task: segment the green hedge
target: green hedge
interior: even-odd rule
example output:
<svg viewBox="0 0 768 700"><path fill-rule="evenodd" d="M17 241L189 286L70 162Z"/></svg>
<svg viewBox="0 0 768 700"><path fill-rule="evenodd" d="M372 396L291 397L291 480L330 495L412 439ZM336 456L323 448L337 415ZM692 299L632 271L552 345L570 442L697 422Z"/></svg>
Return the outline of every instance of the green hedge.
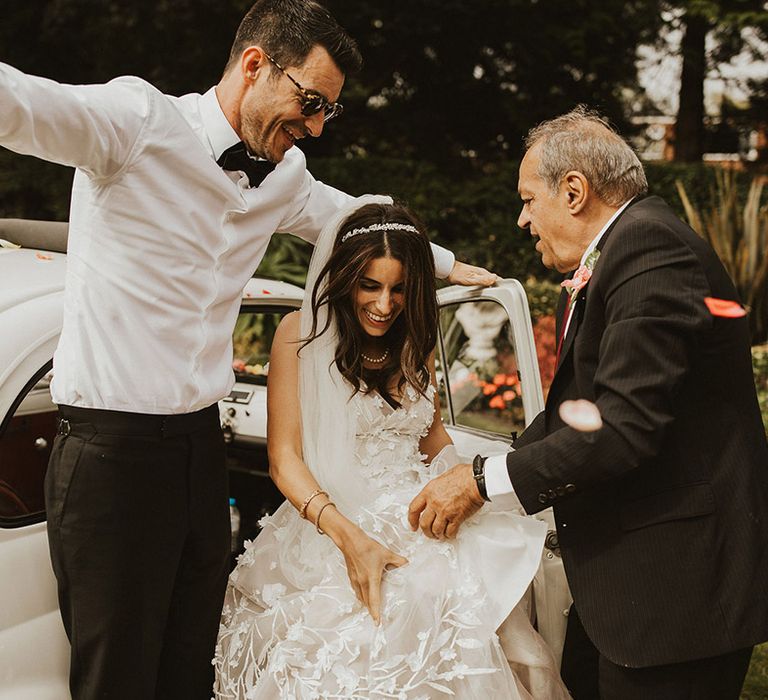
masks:
<svg viewBox="0 0 768 700"><path fill-rule="evenodd" d="M753 370L755 378L758 399L767 436L768 434L768 344L758 347L753 347L752 351L753 365Z"/></svg>
<svg viewBox="0 0 768 700"><path fill-rule="evenodd" d="M430 163L390 158L316 158L310 161L310 169L318 179L356 195L368 192L388 193L407 203L425 221L436 240L451 248L460 259L485 266L503 275L525 279L531 276L556 282L560 277L544 269L526 231L520 230L516 224L521 205L517 192L518 161L509 161L480 168L468 161L465 168L445 171ZM67 219L72 170L0 150L0 216L51 219ZM646 164L651 193L661 195L682 217L683 211L675 186L675 179L682 180L693 203L702 204L709 200L715 170L707 165ZM744 174L738 179L746 191L750 178ZM275 251L282 244L276 242Z"/></svg>
<svg viewBox="0 0 768 700"><path fill-rule="evenodd" d="M73 169L53 164L28 156L22 156L0 148L0 216L10 218L22 218L63 221L68 219Z"/></svg>
<svg viewBox="0 0 768 700"><path fill-rule="evenodd" d="M526 231L522 231L515 225L522 205L517 194L518 162L512 161L474 170L469 164L464 172L446 174L430 164L408 162L394 159L316 159L309 165L316 177L354 194L369 192L389 193L405 201L423 218L439 241L452 248L460 258L488 267L506 276L525 278L531 275L542 279L557 280L558 276L544 269ZM683 218L684 212L675 184L678 179L682 181L692 201L702 205L710 200L715 180L715 168L701 164L646 164L650 193L660 196ZM751 178L747 174L738 176L739 187L746 193Z"/></svg>

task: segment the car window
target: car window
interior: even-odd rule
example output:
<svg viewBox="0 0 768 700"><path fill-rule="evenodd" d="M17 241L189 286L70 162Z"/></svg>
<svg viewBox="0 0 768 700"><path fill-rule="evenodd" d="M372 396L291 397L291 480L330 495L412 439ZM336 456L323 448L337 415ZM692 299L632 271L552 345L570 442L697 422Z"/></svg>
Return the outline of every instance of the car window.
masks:
<svg viewBox="0 0 768 700"><path fill-rule="evenodd" d="M43 484L50 454L57 427L57 408L50 396L51 362L36 374L14 402L8 415L0 427L0 527L16 527L44 519L45 506Z"/></svg>
<svg viewBox="0 0 768 700"><path fill-rule="evenodd" d="M233 367L237 381L256 384L266 385L270 350L275 332L282 317L294 309L287 307L242 306L233 334Z"/></svg>
<svg viewBox="0 0 768 700"><path fill-rule="evenodd" d="M443 419L450 424L506 436L521 432L525 426L525 416L523 408L523 392L514 341L507 311L500 303L492 300L469 300L442 306L440 313L441 350L438 360L438 379Z"/></svg>

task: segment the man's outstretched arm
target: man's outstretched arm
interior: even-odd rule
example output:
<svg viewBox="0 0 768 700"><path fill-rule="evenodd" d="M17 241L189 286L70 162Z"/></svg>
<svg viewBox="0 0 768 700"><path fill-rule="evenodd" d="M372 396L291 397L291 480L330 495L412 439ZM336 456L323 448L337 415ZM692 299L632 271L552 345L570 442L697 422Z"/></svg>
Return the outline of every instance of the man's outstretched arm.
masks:
<svg viewBox="0 0 768 700"><path fill-rule="evenodd" d="M48 79L27 75L10 66L0 63L0 145L21 154L34 156L49 161L82 169L92 177L104 179L116 174L127 162L149 114L148 86L137 78L120 78L104 85L64 85Z"/></svg>
<svg viewBox="0 0 768 700"><path fill-rule="evenodd" d="M486 287L491 286L497 282L500 277L484 268L455 260L447 279L450 283L468 286L482 286Z"/></svg>

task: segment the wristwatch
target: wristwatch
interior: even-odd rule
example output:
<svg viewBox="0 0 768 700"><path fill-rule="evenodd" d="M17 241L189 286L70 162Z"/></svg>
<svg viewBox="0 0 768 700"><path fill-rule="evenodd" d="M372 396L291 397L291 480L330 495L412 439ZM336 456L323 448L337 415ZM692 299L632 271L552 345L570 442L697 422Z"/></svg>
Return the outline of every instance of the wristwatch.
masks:
<svg viewBox="0 0 768 700"><path fill-rule="evenodd" d="M487 491L485 479L485 465L486 457L479 454L474 457L473 464L473 476L476 482L479 493L484 501L490 501Z"/></svg>

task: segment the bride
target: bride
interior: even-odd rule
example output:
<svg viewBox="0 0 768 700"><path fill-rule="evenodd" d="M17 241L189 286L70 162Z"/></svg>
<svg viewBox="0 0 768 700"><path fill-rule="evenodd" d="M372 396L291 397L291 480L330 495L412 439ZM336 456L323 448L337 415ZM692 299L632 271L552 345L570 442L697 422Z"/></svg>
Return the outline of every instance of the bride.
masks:
<svg viewBox="0 0 768 700"><path fill-rule="evenodd" d="M274 338L268 382L268 448L271 476L288 501L263 522L262 533L248 546L230 577L215 658L217 699L321 698L423 700L452 696L463 700L568 698L549 649L531 626L523 599L538 566L546 527L539 521L486 505L450 540L430 540L408 528L408 505L427 481L459 460L441 421L435 386L434 351L438 321L431 252L422 226L406 209L368 197L329 222L318 241L307 279L308 294L301 311L284 317Z"/></svg>

